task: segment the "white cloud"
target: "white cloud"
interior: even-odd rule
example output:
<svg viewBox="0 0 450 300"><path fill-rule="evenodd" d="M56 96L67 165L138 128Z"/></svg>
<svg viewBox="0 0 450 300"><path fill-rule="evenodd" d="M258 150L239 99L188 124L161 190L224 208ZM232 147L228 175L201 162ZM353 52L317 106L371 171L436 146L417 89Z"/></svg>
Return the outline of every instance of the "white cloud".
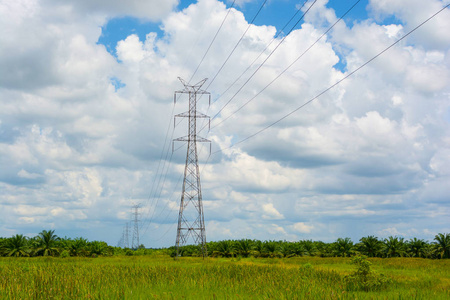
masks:
<svg viewBox="0 0 450 300"><path fill-rule="evenodd" d="M64 3L68 8L66 9L72 9L82 14L100 13L114 17L117 16L132 15L141 18L145 18L153 20L158 20L163 16L170 12L178 2L178 0L167 0L163 1L153 0L142 1L138 0L130 0L125 2L120 0L69 0ZM56 0L44 0L45 5L53 6L60 5L60 2Z"/></svg>
<svg viewBox="0 0 450 300"><path fill-rule="evenodd" d="M267 229L268 233L274 235L278 236L278 239L281 239L282 236L287 234L284 228L283 227L276 224L270 224Z"/></svg>
<svg viewBox="0 0 450 300"><path fill-rule="evenodd" d="M369 0L369 8L375 16L380 19L394 15L405 23L407 30L417 26L427 18L430 17L445 5L449 3L447 0L442 1L438 0L425 1L417 0ZM447 48L450 41L450 37L446 33L446 29L450 24L450 12L447 8L439 17L434 19L430 22L433 26L422 28L412 38L423 46L443 49Z"/></svg>
<svg viewBox="0 0 450 300"><path fill-rule="evenodd" d="M272 203L266 203L268 204L263 204L262 206L264 214L263 213L262 218L267 219L284 219L284 216L280 213L278 211L273 205Z"/></svg>
<svg viewBox="0 0 450 300"><path fill-rule="evenodd" d="M397 228L393 227L388 227L390 228L386 228L378 232L379 235L384 237L388 235L391 236L403 236L403 234L398 231Z"/></svg>
<svg viewBox="0 0 450 300"><path fill-rule="evenodd" d="M223 3L213 0L203 0L179 12L172 11L175 0L157 6L155 1L66 1L21 1L0 3L0 26L6 30L0 38L0 68L8 71L0 74L0 216L4 221L3 232L31 232L53 227L71 235L115 242L121 236L123 223L130 218L130 204L144 203L143 216L153 218L146 238L156 246L173 244L173 221L177 217L181 175L184 169L185 147L174 153L171 164L159 162L171 111L173 92L182 88L176 77L190 78L227 11ZM208 240L227 238L294 239L298 234L311 239L335 240L337 236L358 238L365 234L421 234L425 237L442 229L449 215L447 189L449 162L446 155L450 147L449 91L450 54L447 39L445 12L341 84L281 122L244 143L210 157L208 166L201 166L203 195ZM432 0L427 7L415 0L408 9L402 1L370 1L371 14L380 18L393 14L402 24L385 24L371 19L358 21L352 27L341 25L319 42L270 87L231 118L204 135L213 141L213 152L249 136L301 105L381 51L443 4ZM214 121L215 126L256 94L315 41L337 16L321 0L299 30L294 31L248 84ZM247 67L274 36L276 29L270 26L252 26L248 34L210 88L214 100ZM107 19L126 14L160 20L164 36L148 33L145 42L132 34L117 44L118 61L96 42ZM242 12L234 8L193 80L212 78L248 25ZM238 84L208 109L205 99L199 100L199 110L214 115L238 88ZM180 122L172 137L185 136L185 124ZM180 98L174 113L186 111L186 98ZM116 91L110 78L119 79L126 86ZM202 163L206 160L208 147L199 148ZM341 58L348 71L334 68ZM152 191L158 200L147 198ZM406 230L412 223L417 231ZM276 46L276 41L268 49L266 55Z"/></svg>
<svg viewBox="0 0 450 300"><path fill-rule="evenodd" d="M298 222L296 223L295 223L291 226L293 230L302 233L310 233L314 228L314 226L312 225L308 225L303 222Z"/></svg>

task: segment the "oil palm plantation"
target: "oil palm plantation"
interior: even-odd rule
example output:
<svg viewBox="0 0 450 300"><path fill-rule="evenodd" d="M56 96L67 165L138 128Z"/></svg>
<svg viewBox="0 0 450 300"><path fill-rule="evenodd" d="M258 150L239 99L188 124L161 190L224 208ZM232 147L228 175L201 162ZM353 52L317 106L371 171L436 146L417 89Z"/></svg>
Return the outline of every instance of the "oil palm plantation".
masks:
<svg viewBox="0 0 450 300"><path fill-rule="evenodd" d="M88 247L87 247L90 254L91 255L93 256L110 255L110 250L108 247L107 243L102 241L93 241L88 243Z"/></svg>
<svg viewBox="0 0 450 300"><path fill-rule="evenodd" d="M407 252L406 251L406 245L403 238L391 236L384 240L384 249L383 249L386 256L387 257L401 257L406 256Z"/></svg>
<svg viewBox="0 0 450 300"><path fill-rule="evenodd" d="M338 238L334 244L333 247L334 248L333 251L336 256L347 257L349 257L351 255L353 248L353 243L350 238L346 237L348 238Z"/></svg>
<svg viewBox="0 0 450 300"><path fill-rule="evenodd" d="M69 252L71 256L87 256L88 254L87 248L88 244L88 243L87 239L81 238L82 237L72 240L69 246Z"/></svg>
<svg viewBox="0 0 450 300"><path fill-rule="evenodd" d="M236 242L236 247L239 254L240 255L244 257L247 257L252 253L253 249L253 241L249 239L243 239Z"/></svg>
<svg viewBox="0 0 450 300"><path fill-rule="evenodd" d="M254 250L254 256L258 257L259 256L263 256L264 246L263 242L261 240L257 240L255 241L254 242L253 248Z"/></svg>
<svg viewBox="0 0 450 300"><path fill-rule="evenodd" d="M293 243L285 241L281 242L279 244L278 250L280 254L284 257L290 257L294 255L293 252Z"/></svg>
<svg viewBox="0 0 450 300"><path fill-rule="evenodd" d="M301 243L303 250L304 248L304 253L307 255L312 256L315 254L316 248L315 243L311 240L303 240L299 242Z"/></svg>
<svg viewBox="0 0 450 300"><path fill-rule="evenodd" d="M34 251L35 255L50 256L55 256L59 254L60 250L57 244L60 239L57 235L54 234L55 230L43 230L43 231L39 233L37 240L37 247Z"/></svg>
<svg viewBox="0 0 450 300"><path fill-rule="evenodd" d="M228 240L226 240L218 242L216 249L216 250L213 254L213 255L225 257L233 257L235 254L234 244L232 241Z"/></svg>
<svg viewBox="0 0 450 300"><path fill-rule="evenodd" d="M269 257L278 257L282 256L280 252L280 245L278 242L274 241L265 241L263 244L263 252Z"/></svg>
<svg viewBox="0 0 450 300"><path fill-rule="evenodd" d="M369 257L376 257L380 255L381 250L383 246L382 242L376 237L374 236L368 236L360 239L360 243L357 244L358 248L359 251L363 254Z"/></svg>
<svg viewBox="0 0 450 300"><path fill-rule="evenodd" d="M0 251L1 251L2 255L9 256L20 257L29 256L29 246L27 237L21 234L16 234L16 235L3 241Z"/></svg>
<svg viewBox="0 0 450 300"><path fill-rule="evenodd" d="M436 250L438 257L443 258L450 258L450 234L445 234L439 233L434 237Z"/></svg>
<svg viewBox="0 0 450 300"><path fill-rule="evenodd" d="M412 238L414 239L410 239L407 243L408 249L410 256L415 257L425 257L425 249L427 244L424 240L415 238Z"/></svg>
<svg viewBox="0 0 450 300"><path fill-rule="evenodd" d="M292 254L296 256L303 256L305 249L304 251L303 245L299 242L292 243L291 251L292 249Z"/></svg>

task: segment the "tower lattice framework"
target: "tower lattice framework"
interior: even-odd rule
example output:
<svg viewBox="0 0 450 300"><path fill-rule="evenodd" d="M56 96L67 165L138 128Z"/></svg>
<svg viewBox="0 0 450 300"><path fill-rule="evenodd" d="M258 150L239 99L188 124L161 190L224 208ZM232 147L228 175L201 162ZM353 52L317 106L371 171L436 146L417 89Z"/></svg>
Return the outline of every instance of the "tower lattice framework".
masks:
<svg viewBox="0 0 450 300"><path fill-rule="evenodd" d="M140 247L139 232L139 214L140 204L133 206L133 220L134 226L132 240L132 249L138 249L139 245ZM127 231L128 229L128 223L127 225Z"/></svg>
<svg viewBox="0 0 450 300"><path fill-rule="evenodd" d="M203 258L207 256L206 239L201 189L200 176L198 163L197 142L210 142L210 141L197 135L197 118L204 118L209 120L208 116L197 111L197 95L207 94L210 104L210 93L200 89L207 79L205 79L194 85L190 85L180 78L178 78L184 86L184 90L176 91L174 95L174 101L176 101L177 94L189 94L189 111L175 115L174 123L177 117L188 118L188 135L180 138L174 139L174 141L183 141L187 142L187 149L186 160L179 212L176 242L176 246L177 258L180 254L180 247L186 244L189 238L193 238L194 242L200 246Z"/></svg>

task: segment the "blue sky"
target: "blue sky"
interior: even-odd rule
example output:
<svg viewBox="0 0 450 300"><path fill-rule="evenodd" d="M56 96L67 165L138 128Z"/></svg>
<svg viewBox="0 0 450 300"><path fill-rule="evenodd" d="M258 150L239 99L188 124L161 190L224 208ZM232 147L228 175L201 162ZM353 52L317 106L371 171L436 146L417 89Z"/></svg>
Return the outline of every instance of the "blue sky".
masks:
<svg viewBox="0 0 450 300"><path fill-rule="evenodd" d="M159 38L163 37L164 33L161 29L161 22L150 21L130 16L121 16L108 20L102 27L102 33L98 40L98 43L104 45L109 53L117 57L116 50L117 43L132 34L136 34L141 41L145 41L146 36L149 32L153 32L157 34ZM291 19L301 5L310 6L309 2L303 2L283 0L279 1L267 1L263 9L255 20L254 24L259 26L266 25L275 26L278 31L286 27L285 31L290 29L295 23L296 18L286 25L287 21ZM367 0L362 0L343 18L350 28L354 22L361 22L369 17ZM250 1L240 5L237 3L233 6L243 12L248 22L250 22L260 8L264 1ZM356 1L344 1L332 0L327 2L327 6L333 9L338 17L342 16ZM378 23L383 24L402 24L392 15L387 15ZM191 5L196 3L196 1L180 1L175 9L181 11ZM346 65L341 56L341 61L334 66L341 70L345 70ZM225 2L228 9L231 5L232 1ZM302 20L295 28L299 28L303 22Z"/></svg>
<svg viewBox="0 0 450 300"><path fill-rule="evenodd" d="M173 115L186 111L186 98L181 97L174 107L173 92L182 89L178 76L188 80L198 68L193 81L209 78L205 85L215 101L209 108L203 98L199 102L199 111L214 117L211 130L200 134L212 141L213 155L208 158L209 147L199 146L203 199L208 240L249 238L279 240L313 239L331 242L340 237L349 237L356 241L364 235L415 237L431 240L437 232L449 232L450 128L449 116L450 46L450 13L448 8L375 60L331 89L327 89L379 53L416 26L448 4L449 0L362 0L350 14L322 39L317 39L354 1L319 0L298 27L278 45L282 38L272 41L275 34L295 12L299 1L270 0L239 45L233 50L262 1L242 1L232 10L207 55L204 54L231 4L215 0L186 1L168 0L91 1L17 0L0 3L0 70L0 99L0 237L21 233L32 236L45 229L55 229L57 235L102 240L115 245L122 235L125 224L131 221L131 207L141 203L141 241L148 247L170 246L174 243L186 149L179 143L172 157L171 139L186 135L186 124L181 120L173 127ZM264 131L260 131L289 114L287 118ZM233 144L257 133L254 137L230 148ZM296 109L314 97L311 103L300 109ZM257 63L244 72L256 58Z"/></svg>
<svg viewBox="0 0 450 300"><path fill-rule="evenodd" d="M97 42L104 45L110 53L115 55L115 49L117 42L124 39L131 34L137 34L142 42L149 32L156 32L160 38L164 33L160 28L161 22L148 21L130 16L123 16L110 19L106 24L102 26L102 33ZM283 28L288 20L293 16L297 10L297 5L302 2L297 1L279 0L268 1L262 11L255 20L255 25L270 25L274 26L279 30ZM346 16L345 20L350 25L355 21L367 19L367 12L366 7L369 1L363 0ZM251 21L263 2L264 1L251 1L239 6L235 5L245 14L247 21ZM333 8L339 17L348 10L354 2L346 1L333 0L328 2L327 6ZM180 1L176 9L181 11L197 1ZM225 2L229 8L232 1ZM290 24L287 28L289 28L294 24ZM300 23L297 27L302 25Z"/></svg>

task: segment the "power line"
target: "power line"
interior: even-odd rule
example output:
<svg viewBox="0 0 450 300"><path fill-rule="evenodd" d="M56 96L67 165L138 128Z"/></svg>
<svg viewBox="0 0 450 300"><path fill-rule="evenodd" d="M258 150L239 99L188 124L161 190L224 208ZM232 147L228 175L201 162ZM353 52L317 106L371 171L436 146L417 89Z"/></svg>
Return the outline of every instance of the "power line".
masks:
<svg viewBox="0 0 450 300"><path fill-rule="evenodd" d="M159 200L161 199L161 195L166 181L169 169L169 167L168 166L165 172L163 182L160 186L160 190L158 185L158 187L153 196L154 199L156 199L156 204L154 205L154 209L150 217L150 209L148 212L146 216L147 223L148 223L146 228L143 234L144 236L147 232L149 228L151 223L153 222L157 207L158 207ZM183 147L187 143L182 143L179 147L174 150L170 156L170 157L168 161L169 166L171 162L173 157L173 153L176 152ZM172 193L172 196L168 198L172 198L173 195L177 186L178 186L178 183L177 183L173 189L171 195ZM159 189L159 194L157 196L156 194L158 190ZM178 181L179 182L181 179L181 174ZM162 212L156 217L158 218L162 213ZM166 206L162 209L164 210L167 205L166 203ZM142 227L146 226L145 225L144 223ZM162 172L161 175L162 177Z"/></svg>
<svg viewBox="0 0 450 300"><path fill-rule="evenodd" d="M236 0L234 0L227 12L227 13L222 22L215 35L209 45L206 51L196 69L189 80L190 82L198 70L203 61L210 49L222 27L230 12L234 5ZM152 194L154 194L153 198L155 198L157 191L160 186L162 176L169 151L169 147L167 147L166 155L164 161L161 174L159 175L159 179L155 189L154 188L156 180L153 182L150 194L147 203L152 198ZM168 128L166 134L163 147L160 158L158 163L157 172L155 173L155 177L158 177L160 167L163 156L164 151L166 148L166 144L169 131L175 106L176 98L172 110L172 111ZM173 137L175 128L175 124L172 133L171 140ZM168 167L164 177L164 183L167 175ZM146 220L150 213L150 209L146 216ZM158 203L158 199L157 198L155 208ZM148 225L147 229L151 222L151 219ZM169 162L170 163L172 156L171 156ZM162 191L162 187L161 186L161 190L160 195ZM153 206L153 202L151 206Z"/></svg>
<svg viewBox="0 0 450 300"><path fill-rule="evenodd" d="M234 0L227 12L227 13L222 22L215 35L209 45L206 51L196 69L189 80L190 82L198 70L203 61L210 49L222 27L230 12L234 5L236 0ZM175 106L176 101L174 101L174 103L168 128L166 134L163 148L160 159L158 163L157 171L155 174L157 178L158 176L159 170L163 155L168 135ZM158 189L160 185L162 174L159 177L158 184L156 185L155 194ZM155 180L152 185L151 192L148 201L149 201L154 190L154 186ZM167 148L166 157L165 161L164 159L163 169L164 171L165 162L167 161L167 157L169 150L169 148ZM173 129L171 140L173 137L174 132L175 128L175 124L174 126L174 131ZM164 177L164 182L167 175L167 171ZM149 212L148 211L146 218L148 218L149 214ZM171 155L170 160L171 160L172 156ZM162 187L161 190L162 192ZM157 202L156 205L157 207Z"/></svg>
<svg viewBox="0 0 450 300"><path fill-rule="evenodd" d="M223 95L233 86L234 86L239 80L256 62L265 52L268 48L278 37L284 30L292 21L297 15L305 5L308 1L305 1L302 6L298 8L294 14L284 26L281 30L279 30L271 40L255 59L253 61L235 80L232 84L228 86L229 87L223 91L213 102L214 103L218 101L221 97ZM208 86L209 88L210 84L211 86L212 80ZM216 75L214 78L218 75L216 73Z"/></svg>
<svg viewBox="0 0 450 300"><path fill-rule="evenodd" d="M295 28L304 17L314 5L318 0L314 0L314 1L303 14L299 20L293 25L289 31L286 36L283 37L277 45L265 59L251 75L244 83L229 100L211 119L215 119L220 113L237 95L244 87L253 77L267 61L273 54ZM359 3L360 0L358 0Z"/></svg>
<svg viewBox="0 0 450 300"><path fill-rule="evenodd" d="M232 97L211 119L215 119L219 114L237 95L243 88L259 70L265 63L284 41L287 37L296 27L309 11L312 7L318 0L315 0L290 29L287 34L283 37L276 47L275 47L247 80ZM308 1L306 0L301 7L298 8L294 14L283 27L266 46L247 68L241 74L218 98L213 101L213 103L215 102L235 84L254 64L259 58L276 39L284 30L298 14L301 11ZM247 29L242 36L229 56L220 69L216 74L213 79L214 80L229 58L234 51L241 40L246 33L251 24L250 23ZM260 8L258 12L254 17L251 23L253 23L256 18L266 2L266 0ZM207 126L202 124L202 128L198 131L200 132ZM206 89L210 86L212 82L210 82ZM209 106L208 109L209 112Z"/></svg>
<svg viewBox="0 0 450 300"><path fill-rule="evenodd" d="M228 10L221 24L213 38L208 47L201 60L197 66L194 72L190 78L188 82L189 83L193 78L197 72L200 66L204 60L210 49L216 38L222 27L230 12L234 5L236 0L234 0L232 4Z"/></svg>
<svg viewBox="0 0 450 300"><path fill-rule="evenodd" d="M149 202L152 197L152 193L154 195L153 198L156 199L156 203L155 208L157 207L167 175L169 167L164 174L164 179L162 179L169 151L169 147L167 147L166 155L164 161L162 165L162 170L160 174L159 172L160 168L166 146L167 138L169 134L170 126L171 122L170 122L166 132L166 134L163 147L155 176L158 180L153 182L149 198L148 198L147 202ZM208 53L229 14L235 3L235 0L234 0L216 33L209 45L206 51L196 69L192 75L190 79L191 81L194 76L198 70L204 59ZM264 5L268 1L265 0L263 4L254 18L253 17L252 24ZM152 220L154 215L154 210L146 230L144 231L146 232ZM157 190L158 191L161 184L161 179L163 183L157 198L156 197ZM175 102L174 100L171 116L173 116L175 106ZM145 219L148 219L150 213L149 209ZM172 151L172 155L170 157L169 162L169 166L172 158L172 156L174 151ZM175 128L175 124L174 127L171 138L172 140ZM235 45L235 49L236 48L240 41ZM231 53L228 58L233 54ZM222 67L225 65L226 61L225 62ZM157 183L155 188L155 182ZM243 36L239 39L241 40ZM247 33L248 27L246 31ZM153 206L153 202L151 206Z"/></svg>
<svg viewBox="0 0 450 300"><path fill-rule="evenodd" d="M287 67L278 75L261 90L255 95L241 106L235 111L215 125L211 128L214 128L225 122L227 120L232 116L238 112L252 101L264 91L280 77L289 69L302 57L314 46L338 23L361 1L359 0L358 0L334 23L312 44L300 55ZM226 105L212 118L214 119Z"/></svg>
<svg viewBox="0 0 450 300"><path fill-rule="evenodd" d="M163 147L160 158L158 164L157 170L154 177L155 179L152 184L148 198L146 202L149 206L147 213L143 219L144 220L141 224L141 227L145 226L145 223L148 218L150 214L150 209L156 201L156 207L159 199L155 199L156 194L160 186L161 181L165 168L169 151L169 144L167 144L167 140L172 122L172 120L170 120L166 133ZM165 157L164 156L164 161L162 164L161 174L160 171L161 163L163 160L164 153L166 149L166 144L168 145ZM174 102L171 114L171 118L173 117L176 100ZM172 139L174 134L175 128L175 124L172 131L171 138ZM165 176L167 176L167 171L168 173L169 165L166 170ZM170 165L171 160L171 156L168 164ZM150 203L150 199L154 200ZM156 187L155 185L156 182Z"/></svg>
<svg viewBox="0 0 450 300"><path fill-rule="evenodd" d="M329 87L324 90L314 97L301 105L284 116L269 125L249 136L237 142L226 148L218 150L212 153L212 155L222 152L224 150L229 149L250 139L266 130L287 118L296 112L321 96L354 74L367 65L390 49L422 26L433 18L440 13L450 6L450 4L448 4L411 30L396 41L373 57L338 81Z"/></svg>
<svg viewBox="0 0 450 300"><path fill-rule="evenodd" d="M205 90L209 90L208 89L214 81L223 68L230 58L250 28L253 24L257 17L258 16L268 0L265 0L262 4L257 12L251 21L248 25L246 29L238 41L235 45L231 52L223 63L222 65L216 73L205 89Z"/></svg>

